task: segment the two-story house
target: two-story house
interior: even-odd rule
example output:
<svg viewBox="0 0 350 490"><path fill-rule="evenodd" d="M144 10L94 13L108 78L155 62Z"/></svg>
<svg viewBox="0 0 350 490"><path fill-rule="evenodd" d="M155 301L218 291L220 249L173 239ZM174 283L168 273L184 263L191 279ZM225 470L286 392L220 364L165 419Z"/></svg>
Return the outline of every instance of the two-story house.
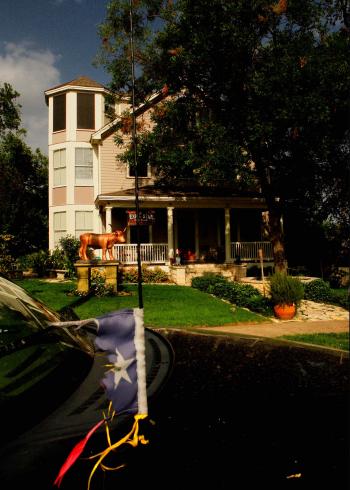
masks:
<svg viewBox="0 0 350 490"><path fill-rule="evenodd" d="M115 245L116 258L126 264L136 263L136 237L133 212L135 208L135 179L131 168L117 157L124 150L115 144L116 125L124 111L129 108L127 100L123 100L115 106L116 118L112 121L106 117L105 97L108 91L104 86L86 77L82 77L46 90L45 96L48 107L49 181L49 248L54 249L61 237L68 234L79 238L80 234L87 231L102 233L117 229L127 229L127 244ZM182 261L203 263L218 262L228 264L240 261L258 262L260 248L266 261L272 259L271 244L263 239L264 200L258 195L238 195L227 189L208 190L185 186L182 190L155 187L152 167L139 169L139 202L146 221L141 226L141 253L143 262L168 265L173 263L177 250L182 250ZM157 94L145 104L137 108L137 117L149 125L149 111L164 96ZM131 135L123 135L126 140Z"/></svg>

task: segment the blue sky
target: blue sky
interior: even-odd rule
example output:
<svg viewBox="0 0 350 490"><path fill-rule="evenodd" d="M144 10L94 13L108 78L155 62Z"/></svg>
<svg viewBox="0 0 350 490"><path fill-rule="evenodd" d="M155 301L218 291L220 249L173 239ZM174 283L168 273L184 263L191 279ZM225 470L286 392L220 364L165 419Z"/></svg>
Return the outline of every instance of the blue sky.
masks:
<svg viewBox="0 0 350 490"><path fill-rule="evenodd" d="M9 82L21 94L19 101L22 106L22 124L27 130L26 142L34 149L38 147L47 155L47 108L44 98L44 91L58 84L74 79L81 75L85 75L103 84L108 84L109 78L102 67L96 68L92 64L100 46L100 39L98 35L98 25L104 21L108 0L1 0L0 59L0 83Z"/></svg>

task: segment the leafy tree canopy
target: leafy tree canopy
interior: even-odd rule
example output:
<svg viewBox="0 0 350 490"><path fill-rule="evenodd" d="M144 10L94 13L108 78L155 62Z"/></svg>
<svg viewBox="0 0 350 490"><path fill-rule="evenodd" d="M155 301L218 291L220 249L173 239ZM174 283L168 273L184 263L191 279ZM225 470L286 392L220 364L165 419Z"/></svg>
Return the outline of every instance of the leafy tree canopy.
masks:
<svg viewBox="0 0 350 490"><path fill-rule="evenodd" d="M1 233L13 236L11 243L11 254L16 257L47 247L47 201L48 197L47 190L47 157L42 154L38 148L34 153L23 140L24 129L20 129L19 105L15 101L19 95L8 83L0 88L0 106L4 111L0 117L1 124L0 137L0 227Z"/></svg>
<svg viewBox="0 0 350 490"><path fill-rule="evenodd" d="M350 90L349 5L348 0L207 0L189 1L142 0L133 2L137 100L143 100L146 95L165 87L171 97L156 110L154 116L155 126L152 132L140 134L138 141L139 160L156 166L160 183L193 178L204 185L227 182L238 189L259 189L265 198L270 214L270 237L274 246L276 266L282 269L284 261L283 233L281 227L281 217L285 210L291 207L308 209L310 219L349 222L347 185L349 174L349 94ZM103 48L100 59L112 76L111 88L117 92L130 90L130 32L129 1L115 0L109 4L105 23L100 27Z"/></svg>

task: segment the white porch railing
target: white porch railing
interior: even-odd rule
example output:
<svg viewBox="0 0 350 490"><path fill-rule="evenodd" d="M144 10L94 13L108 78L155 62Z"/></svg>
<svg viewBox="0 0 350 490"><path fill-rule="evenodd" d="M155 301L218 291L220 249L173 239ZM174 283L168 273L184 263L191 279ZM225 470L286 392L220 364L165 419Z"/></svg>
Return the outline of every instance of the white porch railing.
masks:
<svg viewBox="0 0 350 490"><path fill-rule="evenodd" d="M273 260L272 246L271 242L263 241L258 242L231 242L231 257L233 260L240 258L241 261L259 261L259 249L263 250L263 260ZM147 263L156 263L163 264L168 261L168 244L164 243L157 244L151 243L145 243L140 245L141 261ZM115 256L115 260L125 264L137 264L137 244L117 244L114 246Z"/></svg>
<svg viewBox="0 0 350 490"><path fill-rule="evenodd" d="M241 261L259 261L259 249L263 250L262 251L264 260L273 260L273 251L271 242L265 241L260 241L256 242L231 242L231 258L234 259L240 258Z"/></svg>
<svg viewBox="0 0 350 490"><path fill-rule="evenodd" d="M155 263L163 263L167 262L168 258L168 245L163 243L158 244L150 243L140 244L140 254L142 262ZM115 256L115 260L119 261L126 264L137 264L137 244L118 244L114 246Z"/></svg>

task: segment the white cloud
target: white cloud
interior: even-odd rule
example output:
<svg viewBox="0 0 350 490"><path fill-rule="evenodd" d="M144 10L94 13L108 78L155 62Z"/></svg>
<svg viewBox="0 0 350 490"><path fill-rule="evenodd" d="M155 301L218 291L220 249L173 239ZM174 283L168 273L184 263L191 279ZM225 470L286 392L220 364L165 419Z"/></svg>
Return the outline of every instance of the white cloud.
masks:
<svg viewBox="0 0 350 490"><path fill-rule="evenodd" d="M20 97L18 101L22 106L21 112L22 120L22 125L27 131L26 141L33 149L40 148L43 153L47 154L47 134L48 115L47 108L44 97L44 91L60 83L60 74L54 63L59 59L51 51L38 49L31 43L24 42L19 44L10 43L6 43L2 54L0 52L0 83L9 82L16 91L20 93Z"/></svg>

